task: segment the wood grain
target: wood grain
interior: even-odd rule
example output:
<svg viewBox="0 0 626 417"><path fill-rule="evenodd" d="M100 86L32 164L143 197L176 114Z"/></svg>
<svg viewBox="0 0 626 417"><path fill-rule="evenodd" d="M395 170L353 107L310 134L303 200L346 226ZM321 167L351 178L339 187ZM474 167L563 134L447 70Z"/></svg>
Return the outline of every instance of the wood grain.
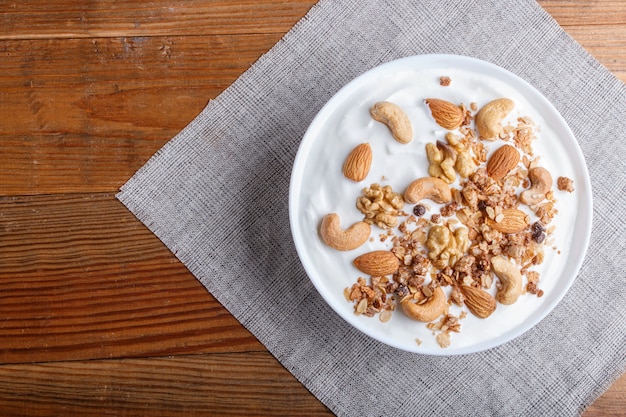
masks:
<svg viewBox="0 0 626 417"><path fill-rule="evenodd" d="M0 65L5 76L0 77L0 114L12 114L0 119L0 136L5 150L0 157L0 192L4 195L98 192L115 191L155 152L198 114L210 99L214 98L280 39L284 27L277 25L274 33L223 35L196 35L203 32L194 27L191 36L128 36L121 37L65 39L54 31L45 39L0 40L0 55L5 58ZM597 17L594 25L573 25L576 5L570 2L547 2L546 9L554 12L555 19L565 22L568 32L616 75L626 81L626 2L611 2L606 20L601 20L602 9L593 3L588 8L589 15ZM61 19L81 3L60 2L53 5L51 13ZM29 6L20 3L21 18L27 19L46 14L33 4ZM117 11L116 19L131 19L139 9L126 5ZM271 15L274 3L259 3L254 7L266 7L265 13ZM298 13L306 10L305 4L297 3ZM297 21L297 13L286 21ZM80 57L80 65L76 65L76 57ZM245 9L247 14L258 11ZM197 12L202 17L205 8ZM4 17L11 22L10 13Z"/></svg>
<svg viewBox="0 0 626 417"><path fill-rule="evenodd" d="M332 415L244 329L140 222L114 198L115 191L146 161L287 32L316 2L308 1L154 0L147 2L104 0L29 0L14 2L0 0L0 303L0 405L1 415L208 415L325 416ZM626 0L542 1L538 3L579 43L621 80L626 81ZM626 406L626 376L622 377L584 413L585 417L625 416Z"/></svg>
<svg viewBox="0 0 626 417"><path fill-rule="evenodd" d="M597 399L586 411L583 415L583 417L624 417L626 414L626 376L623 376L613 384L604 395Z"/></svg>
<svg viewBox="0 0 626 417"><path fill-rule="evenodd" d="M316 3L312 1L286 1L278 2L274 0L239 1L225 0L187 0L183 2L173 2L169 0L153 0L149 2L134 1L122 2L114 0L85 1L57 0L44 2L37 0L28 0L17 2L1 1L2 11L2 25L0 25L0 39L99 38L103 37L166 36L183 34L188 35L231 35L236 34L285 33Z"/></svg>
<svg viewBox="0 0 626 417"><path fill-rule="evenodd" d="M0 408L3 416L50 415L49 410L58 410L64 415L101 416L121 409L124 416L294 416L320 417L334 415L316 399L266 351L242 354L220 354L140 359L86 361L6 365L0 366Z"/></svg>
<svg viewBox="0 0 626 417"><path fill-rule="evenodd" d="M539 4L563 27L566 32L618 78L626 83L626 0L602 1L568 1L560 0L552 1L540 0Z"/></svg>
<svg viewBox="0 0 626 417"><path fill-rule="evenodd" d="M588 51L592 53L593 57L610 70L613 74L624 82L626 82L626 3L622 15L622 23L615 25L600 25L589 27L583 27L577 26L568 28L568 33Z"/></svg>
<svg viewBox="0 0 626 417"><path fill-rule="evenodd" d="M0 52L9 57L0 63L5 76L0 77L0 113L12 116L0 118L0 139L4 149L0 157L0 194L6 195L115 191L162 146L196 116L208 102L227 87L280 38L278 34L256 35L169 37L8 41L0 41ZM80 57L80 65L76 65L76 57Z"/></svg>
<svg viewBox="0 0 626 417"><path fill-rule="evenodd" d="M570 27L590 27L610 25L623 25L626 17L626 0L618 0L586 1L572 0L539 0L538 3L568 32Z"/></svg>
<svg viewBox="0 0 626 417"><path fill-rule="evenodd" d="M111 193L85 195L52 195L0 198L0 362L4 363L168 355L172 354L263 350L263 346L225 310L149 230L142 225Z"/></svg>

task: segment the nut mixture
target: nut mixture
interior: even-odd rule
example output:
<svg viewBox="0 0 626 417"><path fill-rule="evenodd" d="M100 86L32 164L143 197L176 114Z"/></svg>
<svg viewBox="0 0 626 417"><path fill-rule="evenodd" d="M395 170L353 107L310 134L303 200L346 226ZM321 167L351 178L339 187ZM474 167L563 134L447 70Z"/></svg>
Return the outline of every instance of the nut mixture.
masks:
<svg viewBox="0 0 626 417"><path fill-rule="evenodd" d="M384 276L362 276L343 292L346 299L353 304L356 315L377 316L383 322L389 321L398 306L410 318L426 322L441 348L451 345L451 334L461 332L461 321L467 314L463 309L458 317L448 311L450 306L466 307L470 313L482 318L488 317L501 304L513 304L523 293L542 297L540 274L532 268L542 263L554 228L551 223L557 212L550 173L540 165L540 159L533 154L536 126L528 117L519 117L516 124L501 125L514 104L510 99L497 99L480 108L473 102L468 108L436 99L428 99L432 116L439 125L456 117L454 132L450 130L444 137L426 145L425 152L429 162L429 177L418 179L408 186L404 196L389 185L372 184L364 188L356 200L356 207L364 216L363 223L377 226L386 232L382 239L391 238L391 252L397 259ZM573 180L562 176L557 179L557 189L573 193ZM381 251L366 253L369 262L376 264ZM495 149L490 158L485 140L490 141ZM389 113L384 123L394 126L393 114ZM442 76L441 85L449 86L451 79ZM438 203L437 208L431 208L425 199ZM349 239L348 231L342 231L341 239ZM410 214L404 211L405 205L411 205ZM385 256L385 265L391 261Z"/></svg>

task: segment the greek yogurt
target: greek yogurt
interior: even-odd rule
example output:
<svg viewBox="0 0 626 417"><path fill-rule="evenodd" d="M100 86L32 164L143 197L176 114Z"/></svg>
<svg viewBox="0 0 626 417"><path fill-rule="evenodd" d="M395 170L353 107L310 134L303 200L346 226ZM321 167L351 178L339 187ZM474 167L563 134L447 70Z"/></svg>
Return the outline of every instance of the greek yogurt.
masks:
<svg viewBox="0 0 626 417"><path fill-rule="evenodd" d="M537 90L515 75L495 65L469 57L449 55L424 55L405 58L376 67L346 85L320 111L305 134L295 159L290 186L290 220L294 242L302 264L315 287L334 311L356 328L381 342L408 351L437 355L463 354L484 350L511 340L533 327L551 311L566 293L577 275L589 243L592 209L590 181L582 153L570 129L555 108ZM479 107L498 97L506 97L515 101L515 108L504 121L514 125L518 117L531 117L537 128L533 151L554 178L565 176L574 180L575 192L569 193L555 191L558 214L551 224L556 227L550 247L546 248L544 262L536 269L541 275L540 288L545 292L542 298L526 293L512 306L499 305L494 313L485 320L469 314L461 322L461 332L452 334L450 347L442 350L425 323L409 320L398 307L389 322L382 323L377 317L355 316L353 304L344 299L344 289L351 286L361 274L351 263L355 257L368 251L392 248L391 240L382 243L378 237L382 230L372 225L372 239L353 251L341 252L326 246L319 237L319 224L325 213L338 213L344 228L364 218L354 205L361 189L374 183L390 185L401 194L412 180L429 175L425 147L426 143L443 140L447 131L436 124L424 99L437 98L464 104L476 103ZM369 110L377 101L389 101L398 105L406 112L413 126L413 139L408 145L395 141L387 127L371 118ZM342 163L353 148L363 142L369 143L373 153L372 166L366 179L358 184L348 180L342 174ZM442 76L450 77L452 83L445 87L439 83ZM486 143L493 150L504 142ZM451 312L457 314L462 310L452 305Z"/></svg>

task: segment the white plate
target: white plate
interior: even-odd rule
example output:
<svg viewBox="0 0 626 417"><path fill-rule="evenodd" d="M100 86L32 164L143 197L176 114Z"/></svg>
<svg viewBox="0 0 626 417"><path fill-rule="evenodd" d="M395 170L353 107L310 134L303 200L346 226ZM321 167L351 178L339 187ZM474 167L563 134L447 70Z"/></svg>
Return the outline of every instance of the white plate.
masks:
<svg viewBox="0 0 626 417"><path fill-rule="evenodd" d="M384 64L365 73L346 85L321 109L304 136L295 160L291 178L289 204L292 234L299 257L309 277L326 302L346 321L364 333L380 341L403 350L434 355L466 354L492 348L519 336L542 320L560 301L574 281L584 258L590 237L592 213L592 194L588 173L582 153L570 129L551 103L525 81L498 66L473 58L450 55L424 55L408 57ZM351 263L355 257L370 250L391 248L391 242L368 242L354 251L341 252L328 247L320 240L318 232L321 217L330 212L339 213L343 228L363 218L354 205L362 187L375 182L390 185L400 193L413 179L427 175L426 143L444 138L446 131L435 124L423 100L430 96L468 105L474 101L480 106L497 97L512 98L517 105L507 120L515 121L518 116L530 116L539 127L538 138L533 145L536 154L541 156L541 163L555 177L566 176L574 180L575 192L569 193L555 190L559 213L553 223L556 227L553 244L557 249L547 249L544 263L535 269L541 273L540 287L545 292L542 298L526 293L512 306L500 305L488 319L479 319L470 314L462 322L461 333L452 333L451 346L442 350L424 323L409 320L398 308L389 322L383 323L376 317L355 316L352 303L345 300L343 289L351 286L361 274ZM384 100L395 102L406 111L414 127L414 140L405 146L393 140L385 126L371 119L369 110L373 103ZM369 142L373 150L372 168L367 178L358 184L344 178L341 170L345 157L358 143ZM451 77L452 83L448 88L439 85L439 76ZM372 235L376 236L381 232L374 226Z"/></svg>

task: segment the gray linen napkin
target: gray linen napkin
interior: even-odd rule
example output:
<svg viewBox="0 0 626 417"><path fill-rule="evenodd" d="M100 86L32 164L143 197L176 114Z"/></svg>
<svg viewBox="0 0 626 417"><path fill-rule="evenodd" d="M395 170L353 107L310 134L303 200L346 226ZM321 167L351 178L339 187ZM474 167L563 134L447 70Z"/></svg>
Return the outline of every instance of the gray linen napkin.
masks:
<svg viewBox="0 0 626 417"><path fill-rule="evenodd" d="M322 0L279 42L162 149L123 187L117 197L171 249L208 290L280 360L309 390L339 416L466 415L578 415L619 377L626 367L626 268L623 251L626 245L626 87L579 46L533 1L506 0L444 1ZM591 244L579 275L564 299L548 317L525 335L494 349L473 355L433 357L408 353L384 345L351 328L325 304L308 279L293 248L288 217L288 191L291 167L301 138L316 113L339 88L368 69L393 59L427 52L468 55L498 64L530 82L554 104L573 130L588 163L594 194L594 220Z"/></svg>

